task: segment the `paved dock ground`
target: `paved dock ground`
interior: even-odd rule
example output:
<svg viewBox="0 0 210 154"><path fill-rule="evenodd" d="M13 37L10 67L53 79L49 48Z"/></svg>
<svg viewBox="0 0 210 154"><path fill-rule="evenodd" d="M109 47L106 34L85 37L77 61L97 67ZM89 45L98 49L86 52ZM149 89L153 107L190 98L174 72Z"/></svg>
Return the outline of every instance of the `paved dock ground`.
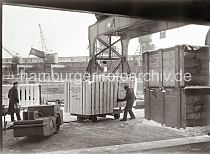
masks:
<svg viewBox="0 0 210 154"><path fill-rule="evenodd" d="M137 117L135 120L129 120L125 122L121 122L118 120L114 120L113 117L100 118L95 124L88 120L83 122L76 122L75 117L71 117L65 114L64 119L67 123L64 123L58 133L46 138L29 138L25 137L19 138L13 138L13 130L7 130L4 134L4 153L37 153L63 151L76 150L90 148L97 148L110 146L139 144L142 143L148 143L152 141L167 140L173 139L190 137L198 135L205 135L205 128L193 129L183 130L179 130L174 128L170 128L164 127L160 125L154 125L144 119L144 115L143 110L134 110Z"/></svg>

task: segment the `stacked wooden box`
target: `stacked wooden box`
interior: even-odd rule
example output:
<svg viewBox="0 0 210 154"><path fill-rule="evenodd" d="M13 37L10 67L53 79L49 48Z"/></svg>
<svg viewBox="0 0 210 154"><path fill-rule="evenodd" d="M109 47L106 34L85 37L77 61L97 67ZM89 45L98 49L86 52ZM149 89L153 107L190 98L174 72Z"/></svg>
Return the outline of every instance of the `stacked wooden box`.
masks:
<svg viewBox="0 0 210 154"><path fill-rule="evenodd" d="M19 101L21 102L19 102L21 106L25 106L40 105L41 95L41 89L39 84L20 84L19 86L18 84L18 89ZM10 88L12 88L12 85L2 85L2 104L7 106L9 105L9 101L8 94Z"/></svg>
<svg viewBox="0 0 210 154"><path fill-rule="evenodd" d="M144 79L145 99L145 115L147 119L151 119L171 127L182 127L196 125L204 125L207 118L205 108L209 101L208 95L203 96L199 95L195 96L188 93L187 95L185 92L185 88L189 86L204 86L209 85L209 47L193 47L185 45L181 46L176 46L171 48L156 50L158 51L147 52L143 54L143 63L144 73L149 73L151 76L153 72L153 81L149 80L149 76L146 76L146 82ZM191 74L191 81L186 81L184 80L186 72Z"/></svg>
<svg viewBox="0 0 210 154"><path fill-rule="evenodd" d="M131 87L135 85L133 80L121 81L116 77L115 79L111 80L107 79L110 77L104 77L106 76L101 77L97 76L93 81L74 81L66 82L64 87L65 87L64 111L68 113L69 113L77 115L98 115L102 114L113 113L115 107L124 107L126 102L122 103L117 103L117 97L120 98L124 98L126 93L122 86L125 84L129 84Z"/></svg>

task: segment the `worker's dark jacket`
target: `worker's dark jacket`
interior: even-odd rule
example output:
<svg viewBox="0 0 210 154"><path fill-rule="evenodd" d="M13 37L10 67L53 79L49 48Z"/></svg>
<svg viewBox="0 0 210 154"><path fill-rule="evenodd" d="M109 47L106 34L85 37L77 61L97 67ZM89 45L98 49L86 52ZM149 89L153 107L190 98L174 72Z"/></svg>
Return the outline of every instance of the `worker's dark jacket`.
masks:
<svg viewBox="0 0 210 154"><path fill-rule="evenodd" d="M127 101L126 106L126 108L131 109L132 109L134 103L136 99L136 97L134 93L134 90L131 88L130 87L126 93L126 97L123 99L119 99L119 101Z"/></svg>
<svg viewBox="0 0 210 154"><path fill-rule="evenodd" d="M17 109L14 108L14 104L15 104L19 103L18 94L18 89L17 88L13 86L9 91L8 96L9 100L10 98L9 102L9 106L8 111L9 113L13 113L17 112Z"/></svg>

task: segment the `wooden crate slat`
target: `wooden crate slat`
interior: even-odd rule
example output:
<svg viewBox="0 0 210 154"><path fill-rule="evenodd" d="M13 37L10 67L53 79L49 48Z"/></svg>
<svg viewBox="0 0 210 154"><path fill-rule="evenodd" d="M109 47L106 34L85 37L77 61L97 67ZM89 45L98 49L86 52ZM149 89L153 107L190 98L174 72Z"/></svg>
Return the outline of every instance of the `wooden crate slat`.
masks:
<svg viewBox="0 0 210 154"><path fill-rule="evenodd" d="M95 104L96 98L95 94L96 88L96 84L95 83L97 82L92 82L91 85L91 93L92 91L91 96L92 96L91 99L91 115L94 115L95 113Z"/></svg>
<svg viewBox="0 0 210 154"><path fill-rule="evenodd" d="M106 106L107 104L106 109L106 113L109 113L110 101L110 82L107 82L107 101Z"/></svg>
<svg viewBox="0 0 210 154"><path fill-rule="evenodd" d="M86 105L85 103L86 109L86 115L91 115L92 111L91 113L92 110L91 105L91 92L90 94L91 90L91 84L88 82L86 82Z"/></svg>
<svg viewBox="0 0 210 154"><path fill-rule="evenodd" d="M100 81L99 84L100 88L99 93L100 91L100 96L99 94L100 98L99 111L100 114L103 114L103 99L105 92L104 94L103 87L103 83L105 82Z"/></svg>
<svg viewBox="0 0 210 154"><path fill-rule="evenodd" d="M29 85L27 85L26 88L26 105L28 105L26 106L31 105L29 101L30 92Z"/></svg>
<svg viewBox="0 0 210 154"><path fill-rule="evenodd" d="M110 98L111 98L110 102L109 113L113 113L114 105L114 86L113 82L110 82L110 88L111 86L110 94L111 92Z"/></svg>
<svg viewBox="0 0 210 154"><path fill-rule="evenodd" d="M108 82L106 81L105 80L103 89L104 93L104 101L103 106L104 104L103 109L103 113L106 113L107 103L108 100L107 99L108 95L107 97L108 94L107 93L108 90L107 89Z"/></svg>
<svg viewBox="0 0 210 154"><path fill-rule="evenodd" d="M100 88L99 89L100 83L99 85L100 81L99 81L95 83L96 87L94 95L95 95L95 101L96 99L95 104L95 113L93 114L99 114L100 112L100 107L99 109L100 105L100 90L99 92Z"/></svg>
<svg viewBox="0 0 210 154"><path fill-rule="evenodd" d="M30 104L29 102L30 105L34 105L34 99L33 101L34 94L33 96L34 92L33 93L34 89L34 85L32 85L30 86L29 97L30 99L29 100Z"/></svg>
<svg viewBox="0 0 210 154"><path fill-rule="evenodd" d="M21 102L23 106L26 106L26 101L25 97L26 97L25 93L26 87L25 89L25 85L20 87L21 91L21 95L22 101ZM36 91L37 93L37 90ZM37 101L37 100L36 99L36 101Z"/></svg>
<svg viewBox="0 0 210 154"><path fill-rule="evenodd" d="M70 107L71 113L78 114L82 113L81 112L80 105L82 100L81 97L82 90L81 88L81 84L80 84L77 82L71 82L70 85L70 103L71 103Z"/></svg>
<svg viewBox="0 0 210 154"><path fill-rule="evenodd" d="M153 91L150 91L150 111L151 109L150 114L152 120L153 118L153 120L163 124L164 120L163 117L164 117L163 113L164 115L163 110L163 104L162 95L163 95L161 91L158 90L160 89L150 89Z"/></svg>
<svg viewBox="0 0 210 154"><path fill-rule="evenodd" d="M81 114L82 116L83 112L83 91L82 82L77 83L80 85L80 101L78 102L79 114Z"/></svg>
<svg viewBox="0 0 210 154"><path fill-rule="evenodd" d="M118 107L117 96L118 98L118 82L114 82L114 101L113 99L114 103L113 104L114 108Z"/></svg>

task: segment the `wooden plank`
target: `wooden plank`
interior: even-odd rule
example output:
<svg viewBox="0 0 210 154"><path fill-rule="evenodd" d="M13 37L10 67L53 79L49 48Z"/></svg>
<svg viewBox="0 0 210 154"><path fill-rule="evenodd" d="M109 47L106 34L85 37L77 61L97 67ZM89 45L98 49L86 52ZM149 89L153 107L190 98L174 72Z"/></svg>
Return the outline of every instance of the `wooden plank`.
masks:
<svg viewBox="0 0 210 154"><path fill-rule="evenodd" d="M34 105L34 102L33 97L34 97L33 93L34 89L34 85L31 85L30 88L30 101L29 99L30 103L28 104L33 105Z"/></svg>
<svg viewBox="0 0 210 154"><path fill-rule="evenodd" d="M180 66L181 68L180 63L180 54L181 50L182 50L180 46L176 46L174 50L176 51L174 51L175 53L175 72L176 74L181 73L180 70ZM175 76L174 74L175 83L175 87L180 87L180 81L182 77L182 76L179 75Z"/></svg>
<svg viewBox="0 0 210 154"><path fill-rule="evenodd" d="M118 107L117 96L118 98L118 82L114 82L114 108Z"/></svg>
<svg viewBox="0 0 210 154"><path fill-rule="evenodd" d="M23 85L22 89L23 93L24 98L23 96L23 102L24 106L27 106L27 102L26 101L27 96L26 93L27 95L26 90L26 85ZM37 93L36 97L40 95L38 95L38 91L37 89ZM38 101L38 98L37 99Z"/></svg>
<svg viewBox="0 0 210 154"><path fill-rule="evenodd" d="M92 103L91 100L92 102L91 97L92 99L92 94L91 91L92 93L91 87L92 89L92 84L90 83L86 83L86 90L87 88L86 93L86 99L87 97L86 102L86 115L91 115L92 111L92 105L91 107Z"/></svg>
<svg viewBox="0 0 210 154"><path fill-rule="evenodd" d="M107 103L108 100L107 99L108 95L107 97L108 94L107 93L108 90L107 89L108 82L106 81L105 80L103 89L104 91L104 101L103 106L104 104L103 109L103 113L106 113Z"/></svg>
<svg viewBox="0 0 210 154"><path fill-rule="evenodd" d="M176 88L177 94L177 127L178 129L181 128L181 106L182 100L181 97L182 99L181 94L181 89L180 88Z"/></svg>
<svg viewBox="0 0 210 154"><path fill-rule="evenodd" d="M110 102L109 113L113 113L114 105L114 88L113 90L114 86L113 88L113 82L110 82L110 94L111 92L110 98Z"/></svg>
<svg viewBox="0 0 210 154"><path fill-rule="evenodd" d="M110 82L107 82L107 98L106 109L106 113L109 113L110 103Z"/></svg>
<svg viewBox="0 0 210 154"><path fill-rule="evenodd" d="M97 82L92 82L91 85L91 115L94 115L95 113L95 107L96 95L95 97L96 84L95 83Z"/></svg>
<svg viewBox="0 0 210 154"><path fill-rule="evenodd" d="M184 56L185 58L185 53L183 49L182 47L179 51L179 57L180 61L179 59L180 66L179 66L181 74L182 72L182 77L181 75L182 79L180 83L181 88L182 87L185 86L185 82L183 76L184 78L184 73L186 72L185 69L185 62L184 58L185 60Z"/></svg>
<svg viewBox="0 0 210 154"><path fill-rule="evenodd" d="M163 87L163 52L161 48L158 52L159 52L159 66L160 68L159 71L160 69L159 74L159 87Z"/></svg>
<svg viewBox="0 0 210 154"><path fill-rule="evenodd" d="M70 112L76 114L81 114L81 112L80 105L82 100L81 97L82 90L81 88L81 84L78 84L78 82L71 82L70 85Z"/></svg>
<svg viewBox="0 0 210 154"><path fill-rule="evenodd" d="M29 90L29 85L26 85L26 106L29 106L30 105L29 98L30 95Z"/></svg>
<svg viewBox="0 0 210 154"><path fill-rule="evenodd" d="M175 62L177 59L175 61L175 58L177 58L175 55L176 52L174 50L176 49L173 47L171 48L163 49L163 86L166 87L174 87L175 85L175 75L176 69Z"/></svg>
<svg viewBox="0 0 210 154"><path fill-rule="evenodd" d="M184 93L184 89L181 89L181 116L180 114L181 118L181 128L186 128L186 112L187 114L186 109L187 104L186 99L186 94Z"/></svg>
<svg viewBox="0 0 210 154"><path fill-rule="evenodd" d="M40 91L39 93L40 89L39 91L39 85L36 85L34 90L34 94L35 98L34 97L34 102L36 105L40 104Z"/></svg>
<svg viewBox="0 0 210 154"><path fill-rule="evenodd" d="M83 92L82 94L83 90L82 92L83 87L82 86L82 82L77 83L80 85L80 101L78 102L79 114L81 114L82 116L83 112Z"/></svg>
<svg viewBox="0 0 210 154"><path fill-rule="evenodd" d="M166 89L165 98L165 125L171 127L177 127L177 117L178 109L177 111L178 107L177 102L179 98L178 99L177 95L178 97L177 92L175 89L176 88L166 88L165 91Z"/></svg>
<svg viewBox="0 0 210 154"><path fill-rule="evenodd" d="M164 114L163 116L163 105L162 92L158 89L160 88L154 88L152 89L151 87L150 92L150 113L151 119L155 121L163 124L163 120L164 122L163 118Z"/></svg>
<svg viewBox="0 0 210 154"><path fill-rule="evenodd" d="M145 117L147 120L151 120L151 116L150 115L151 111L150 106L150 90L151 89L147 88L145 90L145 96L144 94L145 98Z"/></svg>
<svg viewBox="0 0 210 154"><path fill-rule="evenodd" d="M159 87L159 75L160 71L159 60L159 53L157 52L151 52L147 55L149 56L148 59L148 68L150 76L149 86L152 87Z"/></svg>
<svg viewBox="0 0 210 154"><path fill-rule="evenodd" d="M95 104L95 114L99 114L100 112L99 106L100 104L100 90L99 85L100 87L100 83L98 80L95 84L96 88L95 92L94 96L95 94L95 101L96 99Z"/></svg>
<svg viewBox="0 0 210 154"><path fill-rule="evenodd" d="M104 82L100 81L102 82L99 82L100 90L99 89L100 93L100 105L99 103L100 112L98 113L102 114L103 112L103 106L104 102L103 104L104 93L103 88Z"/></svg>

